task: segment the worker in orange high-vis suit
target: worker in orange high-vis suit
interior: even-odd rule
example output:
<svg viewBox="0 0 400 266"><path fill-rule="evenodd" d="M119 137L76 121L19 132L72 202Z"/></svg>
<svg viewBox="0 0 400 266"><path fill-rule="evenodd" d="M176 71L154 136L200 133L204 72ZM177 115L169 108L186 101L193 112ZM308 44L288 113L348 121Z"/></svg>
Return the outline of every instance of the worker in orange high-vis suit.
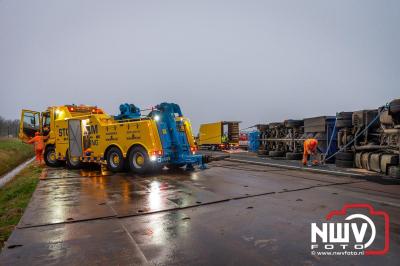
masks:
<svg viewBox="0 0 400 266"><path fill-rule="evenodd" d="M39 165L41 165L43 162L43 158L44 142L44 138L39 132L35 132L35 137L31 138L28 142L30 144L34 144L34 148L36 156L36 160Z"/></svg>
<svg viewBox="0 0 400 266"><path fill-rule="evenodd" d="M317 154L317 150L318 142L316 139L310 138L311 139L307 139L304 141L303 158L303 165L307 165L308 161L308 159L309 155L311 160L311 157L314 157L314 159L312 162L313 165L317 165L318 164L318 160L315 159Z"/></svg>

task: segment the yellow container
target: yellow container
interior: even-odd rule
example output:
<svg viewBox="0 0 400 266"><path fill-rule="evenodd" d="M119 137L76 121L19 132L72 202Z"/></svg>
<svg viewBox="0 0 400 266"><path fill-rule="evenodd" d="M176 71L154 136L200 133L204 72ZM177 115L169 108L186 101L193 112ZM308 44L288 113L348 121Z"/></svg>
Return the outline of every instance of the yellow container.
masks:
<svg viewBox="0 0 400 266"><path fill-rule="evenodd" d="M239 144L239 121L219 121L219 122L203 124L200 125L198 141L199 146L226 145L235 146Z"/></svg>

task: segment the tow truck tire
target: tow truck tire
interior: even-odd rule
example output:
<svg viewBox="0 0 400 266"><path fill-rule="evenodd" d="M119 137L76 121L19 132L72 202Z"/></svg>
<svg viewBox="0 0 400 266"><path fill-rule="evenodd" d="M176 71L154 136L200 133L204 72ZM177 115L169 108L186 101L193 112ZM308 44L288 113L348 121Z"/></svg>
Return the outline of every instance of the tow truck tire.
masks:
<svg viewBox="0 0 400 266"><path fill-rule="evenodd" d="M269 156L274 157L283 157L285 156L285 152L283 151L269 151Z"/></svg>
<svg viewBox="0 0 400 266"><path fill-rule="evenodd" d="M75 160L71 159L70 155L68 150L67 149L66 160L66 164L67 168L72 169L80 169L82 167L82 163L78 157L78 160Z"/></svg>
<svg viewBox="0 0 400 266"><path fill-rule="evenodd" d="M352 168L354 167L354 163L353 161L345 160L340 160L336 159L335 161L335 165L338 167L347 168Z"/></svg>
<svg viewBox="0 0 400 266"><path fill-rule="evenodd" d="M47 166L53 167L57 167L61 165L61 162L57 159L57 155L54 147L52 146L47 146L44 153L44 160Z"/></svg>
<svg viewBox="0 0 400 266"><path fill-rule="evenodd" d="M288 152L290 153L286 153L286 159L289 160L301 160L303 155L302 153L294 153Z"/></svg>
<svg viewBox="0 0 400 266"><path fill-rule="evenodd" d="M152 169L150 159L146 150L139 146L135 146L137 147L132 148L129 154L129 166L131 171L135 173L142 174L146 173L147 172Z"/></svg>
<svg viewBox="0 0 400 266"><path fill-rule="evenodd" d="M119 172L123 170L124 168L124 160L123 155L119 148L115 147L113 147L109 149L106 156L107 163L107 167L110 171L115 172Z"/></svg>

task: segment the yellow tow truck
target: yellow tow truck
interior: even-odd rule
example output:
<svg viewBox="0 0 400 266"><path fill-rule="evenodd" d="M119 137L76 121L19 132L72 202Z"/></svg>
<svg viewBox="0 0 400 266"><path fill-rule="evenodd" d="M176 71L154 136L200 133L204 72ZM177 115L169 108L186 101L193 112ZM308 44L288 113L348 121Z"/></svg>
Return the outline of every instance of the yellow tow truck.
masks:
<svg viewBox="0 0 400 266"><path fill-rule="evenodd" d="M182 115L179 105L172 103L162 103L152 108L148 115L142 115L140 109L132 104L120 104L120 115L114 116L106 114L102 109L95 106L78 105L67 105L48 107L46 111L42 112L27 110L22 110L19 136L20 140L26 140L34 136L35 132L39 131L46 137L45 143L44 158L47 165L53 167L59 166L62 162L66 162L67 167L75 169L80 168L82 163L87 162L106 163L108 168L112 171L121 171L127 166L132 171L138 173L144 173L152 169L167 166L171 168L183 167L190 168L197 164L203 167L206 161L205 157L196 154L196 146L191 127L190 121Z"/></svg>
<svg viewBox="0 0 400 266"><path fill-rule="evenodd" d="M218 121L220 122L209 123L200 125L199 133L198 138L198 144L201 149L222 150L233 148L237 148L239 145L239 121Z"/></svg>

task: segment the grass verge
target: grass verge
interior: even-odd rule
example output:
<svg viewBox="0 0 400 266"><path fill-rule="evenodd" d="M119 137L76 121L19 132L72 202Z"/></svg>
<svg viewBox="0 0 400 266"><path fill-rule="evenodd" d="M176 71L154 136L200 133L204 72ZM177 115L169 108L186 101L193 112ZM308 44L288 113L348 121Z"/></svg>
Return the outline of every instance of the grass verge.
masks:
<svg viewBox="0 0 400 266"><path fill-rule="evenodd" d="M17 139L9 138L0 138L0 176L11 170L26 160L34 156L34 153L32 145L26 144Z"/></svg>
<svg viewBox="0 0 400 266"><path fill-rule="evenodd" d="M19 221L22 216L24 211L27 206L39 180L39 178L42 168L33 163L28 166L24 169L9 182L0 189L0 248L2 248L4 244Z"/></svg>

